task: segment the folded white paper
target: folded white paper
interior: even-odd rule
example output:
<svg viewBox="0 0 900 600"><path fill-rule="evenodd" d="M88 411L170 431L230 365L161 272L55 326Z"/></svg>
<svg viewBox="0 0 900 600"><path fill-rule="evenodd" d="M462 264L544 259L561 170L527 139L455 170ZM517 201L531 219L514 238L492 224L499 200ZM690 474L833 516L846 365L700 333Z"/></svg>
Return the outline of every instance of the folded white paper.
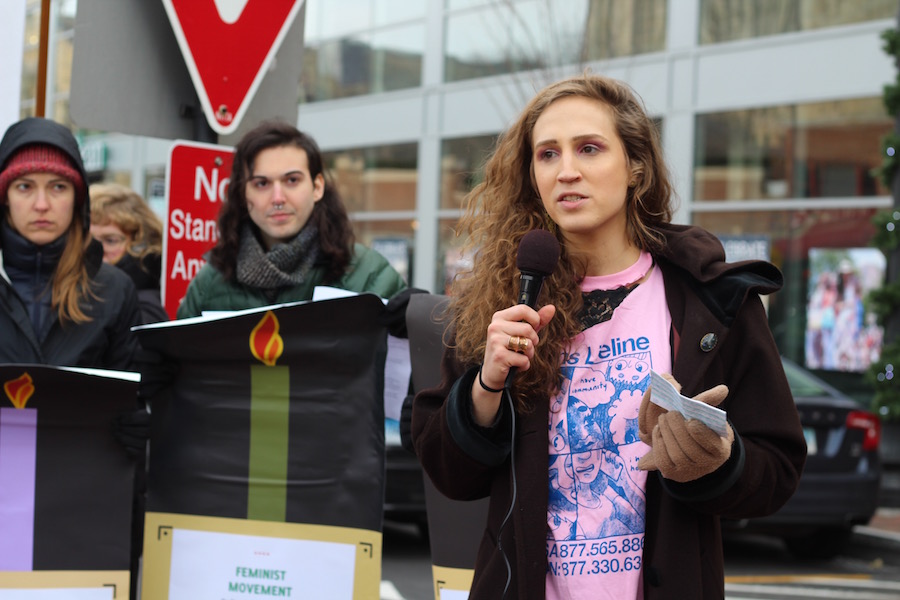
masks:
<svg viewBox="0 0 900 600"><path fill-rule="evenodd" d="M686 419L695 419L699 420L722 437L726 437L727 433L725 411L696 400L681 395L669 381L656 372L651 370L651 392L650 401L669 411L679 412Z"/></svg>

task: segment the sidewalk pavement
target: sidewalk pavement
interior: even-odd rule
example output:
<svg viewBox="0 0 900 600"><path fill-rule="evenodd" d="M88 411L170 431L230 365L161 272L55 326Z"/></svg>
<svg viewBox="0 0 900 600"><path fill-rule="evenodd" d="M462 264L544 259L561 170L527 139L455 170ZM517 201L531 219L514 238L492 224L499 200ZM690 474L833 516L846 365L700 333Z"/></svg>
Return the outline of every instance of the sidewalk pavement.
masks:
<svg viewBox="0 0 900 600"><path fill-rule="evenodd" d="M854 529L854 534L876 542L895 544L900 548L900 508L888 507L882 507L877 510L875 515L867 526L856 526Z"/></svg>

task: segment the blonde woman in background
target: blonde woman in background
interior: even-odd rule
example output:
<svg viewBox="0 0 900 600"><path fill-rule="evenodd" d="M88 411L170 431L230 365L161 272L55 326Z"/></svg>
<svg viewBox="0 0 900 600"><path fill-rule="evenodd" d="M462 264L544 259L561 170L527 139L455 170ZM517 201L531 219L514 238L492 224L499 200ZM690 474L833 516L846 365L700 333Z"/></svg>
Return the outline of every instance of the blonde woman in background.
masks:
<svg viewBox="0 0 900 600"><path fill-rule="evenodd" d="M145 324L169 319L162 306L160 293L163 224L141 196L126 186L115 183L97 183L90 186L91 200L91 235L103 245L103 261L116 266L131 277L138 291L142 319Z"/></svg>

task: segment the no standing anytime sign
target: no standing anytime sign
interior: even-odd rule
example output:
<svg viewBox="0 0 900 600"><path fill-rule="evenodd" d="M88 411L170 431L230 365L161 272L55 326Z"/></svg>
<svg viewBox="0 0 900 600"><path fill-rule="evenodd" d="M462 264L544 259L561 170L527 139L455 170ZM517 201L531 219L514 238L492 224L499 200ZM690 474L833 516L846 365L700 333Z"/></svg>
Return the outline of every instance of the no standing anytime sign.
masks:
<svg viewBox="0 0 900 600"><path fill-rule="evenodd" d="M218 234L216 221L221 204L224 200L232 165L233 151L231 147L183 141L176 141L170 152L167 173L168 218L164 243L164 277L162 283L163 305L172 320L190 282L205 262L203 256L217 242Z"/></svg>

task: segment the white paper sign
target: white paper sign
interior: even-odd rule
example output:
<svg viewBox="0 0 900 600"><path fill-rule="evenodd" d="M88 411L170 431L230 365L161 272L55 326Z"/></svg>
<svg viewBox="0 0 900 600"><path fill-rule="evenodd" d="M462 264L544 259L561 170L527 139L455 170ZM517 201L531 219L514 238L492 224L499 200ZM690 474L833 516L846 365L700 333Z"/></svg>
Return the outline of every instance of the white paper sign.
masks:
<svg viewBox="0 0 900 600"><path fill-rule="evenodd" d="M467 591L450 590L445 588L440 590L440 600L468 600L469 592Z"/></svg>
<svg viewBox="0 0 900 600"><path fill-rule="evenodd" d="M685 419L695 419L699 420L722 437L727 437L726 416L725 411L696 400L681 395L669 381L656 372L651 370L651 393L650 400L657 405L670 411L674 411L683 415Z"/></svg>
<svg viewBox="0 0 900 600"><path fill-rule="evenodd" d="M411 363L409 345L409 340L389 335L385 369L384 398L385 414L386 418L399 420L403 402L408 392L411 373Z"/></svg>
<svg viewBox="0 0 900 600"><path fill-rule="evenodd" d="M324 600L352 600L353 595L356 547L351 544L175 529L172 540L169 600L235 600L252 597L313 598Z"/></svg>
<svg viewBox="0 0 900 600"><path fill-rule="evenodd" d="M102 588L66 588L44 589L6 589L0 590L0 600L113 600L113 589L108 587Z"/></svg>

